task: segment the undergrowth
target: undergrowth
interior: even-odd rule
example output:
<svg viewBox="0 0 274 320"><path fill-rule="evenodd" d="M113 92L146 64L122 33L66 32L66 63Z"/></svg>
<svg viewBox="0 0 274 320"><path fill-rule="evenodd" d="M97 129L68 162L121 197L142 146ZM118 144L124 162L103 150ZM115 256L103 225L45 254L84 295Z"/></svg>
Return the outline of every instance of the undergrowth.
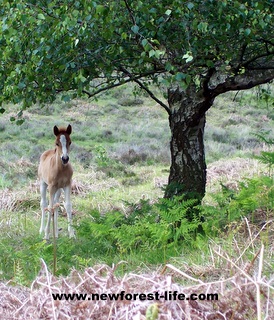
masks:
<svg viewBox="0 0 274 320"><path fill-rule="evenodd" d="M98 262L110 264L124 260L128 262L123 268L123 272L133 269L142 262L147 265L167 263L173 257L179 257L185 252L201 252L206 253L209 239L217 239L224 236L229 237L230 226L245 217L252 223L259 225L273 217L273 208L274 190L272 177L264 176L247 180L240 184L239 191L231 190L223 186L222 192L214 195L216 204L211 206L199 205L195 199L184 200L183 196L179 196L172 199L161 199L156 203L152 203L148 200L142 200L134 204L127 203L129 209L127 215L117 210L102 215L98 210L91 210L85 218L81 218L75 226L77 231L77 240L72 240L62 235L57 242L57 274L67 275L73 267L77 269L82 269ZM29 234L23 238L18 234L11 238L3 238L0 244L0 268L3 278L10 279L15 283L25 285L30 283L40 270L42 257L51 270L53 266L53 245L42 240L35 234ZM269 244L265 236L265 246Z"/></svg>

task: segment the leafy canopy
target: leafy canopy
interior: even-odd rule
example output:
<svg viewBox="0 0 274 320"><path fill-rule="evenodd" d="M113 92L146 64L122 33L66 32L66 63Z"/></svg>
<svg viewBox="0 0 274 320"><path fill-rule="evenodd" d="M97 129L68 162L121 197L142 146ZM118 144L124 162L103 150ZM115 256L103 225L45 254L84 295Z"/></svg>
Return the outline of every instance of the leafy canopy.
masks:
<svg viewBox="0 0 274 320"><path fill-rule="evenodd" d="M213 0L203 1L197 0L187 1L175 0L163 1L155 0L149 1L116 0L112 1L66 0L32 0L26 1L20 0L12 1L2 0L0 7L0 56L0 81L1 93L0 102L9 101L22 104L24 108L36 102L48 102L54 99L57 93L74 90L75 95L85 93L90 96L107 89L133 80L153 97L153 93L149 89L149 81L169 87L176 83L186 88L192 80L199 88L202 80L211 69L219 70L232 76L243 73L247 70L273 68L274 38L273 14L274 6L271 0L257 1ZM63 94L63 100L69 99L68 94Z"/></svg>

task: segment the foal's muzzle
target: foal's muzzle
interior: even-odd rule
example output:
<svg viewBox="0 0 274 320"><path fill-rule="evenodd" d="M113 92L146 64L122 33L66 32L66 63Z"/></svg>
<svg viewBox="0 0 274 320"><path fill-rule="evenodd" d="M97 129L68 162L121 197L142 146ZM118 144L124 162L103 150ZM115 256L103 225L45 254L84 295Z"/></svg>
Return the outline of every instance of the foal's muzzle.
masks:
<svg viewBox="0 0 274 320"><path fill-rule="evenodd" d="M62 162L64 165L68 163L69 160L69 156L62 156L61 158Z"/></svg>

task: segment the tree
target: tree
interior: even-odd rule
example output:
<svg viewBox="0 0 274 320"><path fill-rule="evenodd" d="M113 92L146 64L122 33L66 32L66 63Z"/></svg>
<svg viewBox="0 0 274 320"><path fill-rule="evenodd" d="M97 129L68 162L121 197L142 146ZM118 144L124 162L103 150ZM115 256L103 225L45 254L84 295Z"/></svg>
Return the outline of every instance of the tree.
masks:
<svg viewBox="0 0 274 320"><path fill-rule="evenodd" d="M1 102L9 101L21 104L23 110L33 103L52 101L58 93L63 92L62 99L69 99L68 91L73 90L74 95L85 94L91 97L105 90L130 82L134 82L162 107L167 111L171 132L171 164L167 197L183 193L194 193L201 198L205 194L206 172L204 141L205 115L217 96L230 90L244 90L271 81L274 77L274 37L273 12L274 8L272 0L256 1L212 0L204 1L154 0L150 1L136 0L96 0L92 1L84 0L50 0L11 1L3 0L0 9L1 20L0 61L0 72ZM155 86L160 87L164 97L157 97L154 90ZM5 112L3 106L0 111Z"/></svg>

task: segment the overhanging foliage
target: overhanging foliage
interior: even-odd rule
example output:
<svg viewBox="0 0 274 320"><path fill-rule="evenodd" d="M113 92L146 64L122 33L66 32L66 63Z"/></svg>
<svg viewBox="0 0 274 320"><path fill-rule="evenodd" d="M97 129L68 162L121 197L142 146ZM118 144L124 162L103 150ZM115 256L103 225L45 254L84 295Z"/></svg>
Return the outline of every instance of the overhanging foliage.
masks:
<svg viewBox="0 0 274 320"><path fill-rule="evenodd" d="M86 93L90 96L107 89L133 80L169 111L168 107L163 101L158 99L149 88L148 81L171 87L178 84L184 88L193 80L198 89L206 79L217 94L230 90L236 90L239 84L233 82L233 78L247 75L251 77L246 87L255 85L256 79L255 74L261 74L264 81L270 81L274 77L273 48L273 1L221 1L213 0L201 2L197 0L189 1L132 1L128 0L110 1L74 1L70 0L60 1L9 1L3 0L0 8L1 56L0 73L1 101L23 102L23 108L37 101L44 102L52 100L59 91L76 90L76 94ZM225 88L220 89L219 85L228 78L232 79ZM64 92L63 99L69 99L68 95Z"/></svg>

